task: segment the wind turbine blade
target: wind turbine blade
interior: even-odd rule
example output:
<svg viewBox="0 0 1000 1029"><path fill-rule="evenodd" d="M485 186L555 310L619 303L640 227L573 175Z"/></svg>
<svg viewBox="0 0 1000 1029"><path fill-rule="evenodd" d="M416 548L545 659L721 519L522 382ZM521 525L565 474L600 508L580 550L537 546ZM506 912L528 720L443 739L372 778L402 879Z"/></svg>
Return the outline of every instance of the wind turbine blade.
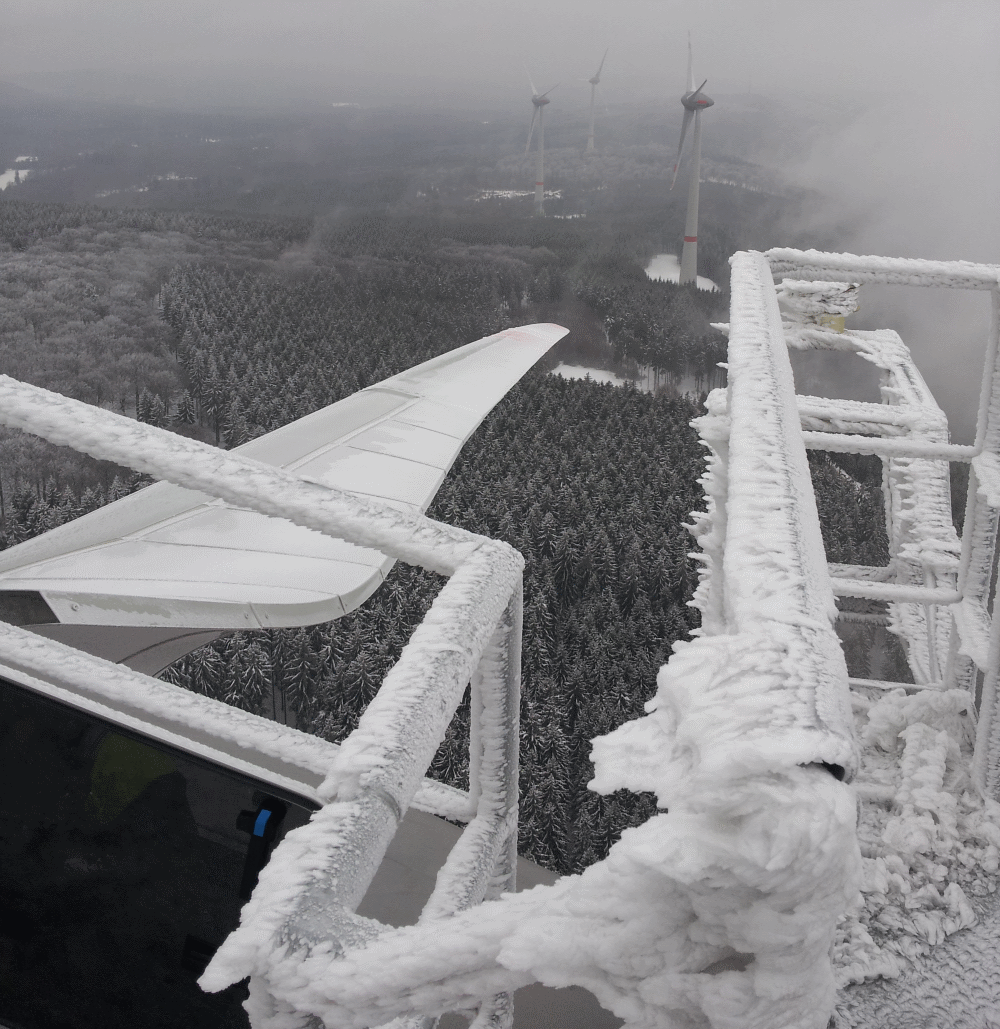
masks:
<svg viewBox="0 0 1000 1029"><path fill-rule="evenodd" d="M603 68L609 48L606 48L604 55L601 60L600 65L595 76L594 77L599 79L601 72Z"/></svg>
<svg viewBox="0 0 1000 1029"><path fill-rule="evenodd" d="M539 112L539 107L534 107L525 150L525 156L527 155L530 149L530 145L533 135L533 131L536 119Z"/></svg>
<svg viewBox="0 0 1000 1029"><path fill-rule="evenodd" d="M685 109L682 125L682 129L677 156L673 170L673 175L670 188L672 190L676 181L685 138L686 134L694 113L691 110Z"/></svg>
<svg viewBox="0 0 1000 1029"><path fill-rule="evenodd" d="M688 92L693 91L694 85L692 52L691 35L689 30L688 35L688 54L687 77L687 88Z"/></svg>
<svg viewBox="0 0 1000 1029"><path fill-rule="evenodd" d="M557 83L547 91L540 96L539 99L546 97L556 88L558 87L559 83Z"/></svg>
<svg viewBox="0 0 1000 1029"><path fill-rule="evenodd" d="M532 79L529 71L526 64L524 66L526 74L529 80L531 87L533 96L537 96L537 90Z"/></svg>
<svg viewBox="0 0 1000 1029"><path fill-rule="evenodd" d="M698 94L700 94L702 90L706 85L708 80L706 78L702 83L692 94L692 99L696 98Z"/></svg>

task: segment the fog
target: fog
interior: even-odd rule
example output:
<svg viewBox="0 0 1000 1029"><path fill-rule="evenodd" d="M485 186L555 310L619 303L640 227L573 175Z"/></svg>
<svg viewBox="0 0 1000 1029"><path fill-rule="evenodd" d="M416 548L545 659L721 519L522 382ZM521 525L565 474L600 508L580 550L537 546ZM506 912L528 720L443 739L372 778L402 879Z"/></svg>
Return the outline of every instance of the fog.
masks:
<svg viewBox="0 0 1000 1029"><path fill-rule="evenodd" d="M696 72L720 102L706 120L706 147L727 94L757 94L782 107L788 139L738 156L777 165L792 182L823 195L805 214L799 230L855 251L1000 262L1000 118L1000 68L995 49L1000 33L1000 5L994 2L761 0L748 4L730 0L552 0L543 4L506 0L368 0L361 2L226 0L198 2L23 0L5 5L0 46L3 80L43 92L189 109L328 107L332 103L421 105L429 109L524 108L526 63L541 90L559 82L558 104L582 107L601 53L610 48L602 86L614 112L663 100L666 119L680 118L676 98L684 82L688 30L694 39ZM924 371L953 420L956 438L968 437L987 313L984 296L911 297L904 291L867 292L864 324L892 324L912 344Z"/></svg>
<svg viewBox="0 0 1000 1029"><path fill-rule="evenodd" d="M801 228L822 237L833 228L845 249L854 252L1000 263L1000 103L1000 62L980 63L978 86L966 92L944 89L909 100L904 97L879 98L838 133L815 143L806 161L785 170L791 178L820 192L825 199L812 210ZM866 327L894 327L909 344L924 375L949 417L955 441L971 442L990 315L989 295L984 292L866 287L857 321ZM986 24L997 25L997 11Z"/></svg>
<svg viewBox="0 0 1000 1029"><path fill-rule="evenodd" d="M520 0L334 0L326 4L305 0L214 0L210 3L103 0L23 0L5 5L0 52L4 79L36 84L72 72L85 72L105 89L145 78L162 84L171 74L215 82L226 100L242 85L248 100L262 99L266 87L280 83L285 96L346 91L343 100L363 101L369 96L401 100L435 90L451 93L454 102L472 102L521 93L523 59L547 82L591 76L605 47L611 47L611 63L623 100L643 89L675 89L686 64L686 32L694 33L698 65L717 91L848 92L856 94L997 93L995 41L999 18L995 3L882 0L875 4L842 0L758 0L750 5L731 0L551 0L543 5ZM203 104L216 97L202 93Z"/></svg>

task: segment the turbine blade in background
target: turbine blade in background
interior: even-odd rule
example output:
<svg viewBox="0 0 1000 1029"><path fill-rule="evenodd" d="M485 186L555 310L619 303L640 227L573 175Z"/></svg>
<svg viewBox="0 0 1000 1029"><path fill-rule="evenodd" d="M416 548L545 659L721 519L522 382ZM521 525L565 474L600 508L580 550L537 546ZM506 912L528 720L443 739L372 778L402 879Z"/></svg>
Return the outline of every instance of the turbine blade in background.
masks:
<svg viewBox="0 0 1000 1029"><path fill-rule="evenodd" d="M533 131L536 119L539 112L539 107L534 107L525 150L525 155L527 155L530 149L530 145L533 135Z"/></svg>
<svg viewBox="0 0 1000 1029"><path fill-rule="evenodd" d="M530 84L531 86L533 96L537 96L538 94L537 90L531 77L526 64L524 64L524 68Z"/></svg>
<svg viewBox="0 0 1000 1029"><path fill-rule="evenodd" d="M547 91L545 93L541 94L540 99L546 97L550 93L556 88L558 87L559 83L557 83Z"/></svg>
<svg viewBox="0 0 1000 1029"><path fill-rule="evenodd" d="M702 83L693 93L691 99L695 99L701 92L706 84L708 80L706 78Z"/></svg>
<svg viewBox="0 0 1000 1029"><path fill-rule="evenodd" d="M672 190L676 181L685 138L686 134L694 113L691 110L685 109L680 140L677 157L673 170L673 175L670 188Z"/></svg>
<svg viewBox="0 0 1000 1029"><path fill-rule="evenodd" d="M694 89L693 65L691 35L688 31L688 54L687 77L687 91L691 93Z"/></svg>
<svg viewBox="0 0 1000 1029"><path fill-rule="evenodd" d="M594 77L599 79L603 68L609 48L606 48L604 55L602 58L600 65L595 76Z"/></svg>

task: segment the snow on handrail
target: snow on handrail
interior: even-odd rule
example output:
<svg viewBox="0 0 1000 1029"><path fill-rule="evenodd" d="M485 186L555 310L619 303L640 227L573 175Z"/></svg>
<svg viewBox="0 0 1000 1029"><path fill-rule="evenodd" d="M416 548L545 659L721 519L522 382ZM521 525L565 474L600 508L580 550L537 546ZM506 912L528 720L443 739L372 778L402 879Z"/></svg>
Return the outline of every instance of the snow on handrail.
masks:
<svg viewBox="0 0 1000 1029"><path fill-rule="evenodd" d="M339 748L317 793L325 803L306 826L288 835L273 856L245 910L241 926L219 950L203 981L219 987L250 973L254 1026L292 1025L287 1007L270 993L281 951L287 965L289 940L307 947L340 948L378 934L385 926L351 914L371 882L399 822L413 798L471 678L480 717L471 734L472 762L479 771L469 800L477 810L442 872L432 902L438 915L480 901L489 893L513 886L517 828L517 719L519 700L522 556L510 546L371 499L300 479L281 470L0 375L0 421L103 460L112 461L211 496L341 538L450 576L354 731ZM0 653L28 673L45 677L55 669L70 667L75 686L92 675L101 678L106 663L11 627L0 633ZM163 692L184 695L184 690L150 679L151 700L135 687L147 677L111 666L108 700L127 698L141 718ZM289 743L283 737L267 746L266 721L242 726L234 741L251 748L262 741L270 760L280 762ZM501 990L485 990L475 998L475 1007L507 1009L510 1001Z"/></svg>
<svg viewBox="0 0 1000 1029"><path fill-rule="evenodd" d="M886 433L874 425L845 432L805 431L806 445L817 450L879 455L884 461L892 582L883 584L836 582L837 594L890 601L890 627L907 641L908 661L918 682L944 681L949 688L962 687L978 698L977 736L972 771L976 784L995 797L1000 796L1000 626L987 607L995 590L994 575L1000 496L996 471L1000 449L1000 266L958 261L933 261L775 248L766 253L773 279L796 274L815 280L928 287L990 290L992 308L973 445L950 444L945 420L903 342L891 332L832 332L800 320L786 326L786 341L794 348L854 350L884 370L882 391L890 406L917 417L909 434ZM972 462L961 543L952 529L948 461ZM837 426L825 411L808 429L850 428L845 419ZM857 434L874 428L873 436Z"/></svg>
<svg viewBox="0 0 1000 1029"><path fill-rule="evenodd" d="M709 473L725 480L724 492L718 484L711 489L725 499L724 553L709 553L698 598L699 606L710 606L709 593L720 592L724 622L706 626L706 633L771 631L781 625L802 659L790 681L813 722L800 721L824 740L822 761L845 768L849 776L857 764L857 751L851 727L844 660L832 623L836 612L803 441L791 370L769 268L761 255L740 253L732 259L732 307L729 351L728 432ZM699 537L709 531L714 512L696 522ZM701 422L713 440L709 416Z"/></svg>
<svg viewBox="0 0 1000 1029"><path fill-rule="evenodd" d="M804 251L790 248L774 248L765 253L773 276L807 273L813 278L865 283L977 289L995 289L1000 283L1000 266L962 261L940 261L878 256L861 256L848 253L830 253L813 250Z"/></svg>
<svg viewBox="0 0 1000 1029"><path fill-rule="evenodd" d="M714 450L705 484L713 503L696 524L708 564L698 598L706 615L704 636L676 646L645 715L594 742L595 791L654 791L661 811L643 825L626 831L605 860L554 885L487 902L473 911L433 909L416 925L374 934L358 919L346 926L345 946L312 947L302 936L277 935L278 948L264 956L247 933L244 969L258 959L268 968L251 981L251 1010L276 1019L305 1011L341 1029L360 1029L419 1011L428 1016L476 1007L477 999L535 982L583 986L629 1024L710 1024L718 1029L780 1025L824 1029L835 1002L830 950L837 921L857 894L859 879L854 796L838 777L851 775L857 761L843 657L832 628L835 612L770 272L761 255L741 254L733 262L730 412L720 414L717 396L700 427ZM280 868L272 862L261 879L277 892ZM261 930L266 913L248 910L249 924ZM318 924L330 917L318 895ZM255 994L261 974L267 978L267 995ZM229 982L208 972L213 988Z"/></svg>

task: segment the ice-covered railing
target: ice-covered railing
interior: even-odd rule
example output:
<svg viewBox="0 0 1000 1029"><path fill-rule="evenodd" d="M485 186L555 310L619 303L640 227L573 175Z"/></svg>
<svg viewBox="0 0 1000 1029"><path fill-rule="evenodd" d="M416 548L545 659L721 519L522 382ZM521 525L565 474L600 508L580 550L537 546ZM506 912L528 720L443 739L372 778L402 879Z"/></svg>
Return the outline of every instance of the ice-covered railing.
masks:
<svg viewBox="0 0 1000 1029"><path fill-rule="evenodd" d="M531 982L583 986L632 1026L698 1026L719 1029L824 1029L835 1002L830 954L835 925L859 889L854 796L844 782L857 766L844 661L833 628L834 608L777 304L767 264L760 255L740 255L734 260L729 412L708 414L702 426L715 454L706 477L711 509L698 523L708 565L698 600L706 620L702 636L676 646L645 716L594 742L594 789L606 794L622 788L656 793L660 813L623 835L606 860L560 882L447 915L432 904L416 926L382 931L358 918L350 935L329 935L330 926L343 927L334 887L311 889L308 933L290 929L287 914L298 900L283 878L302 883L302 866L316 867L316 857L292 833L263 874L242 926L206 973L206 984L217 988L250 971L254 1009L290 1026L305 1012L341 1029L382 1024L396 1017L475 1009L482 996L501 996ZM507 1024L499 1002L491 1015L479 1014L476 1029Z"/></svg>
<svg viewBox="0 0 1000 1029"><path fill-rule="evenodd" d="M325 805L305 827L288 834L263 872L239 928L220 949L201 982L213 990L249 975L253 1026L377 1026L397 1018L424 1025L444 1011L474 1012L476 1028L509 1026L512 991L531 982L584 986L631 1025L824 1029L835 998L830 952L837 921L857 891L854 798L840 779L851 775L858 759L849 721L846 670L832 630L833 605L775 296L766 264L758 254L734 260L730 412L707 416L704 427L717 454L706 477L712 510L699 524L710 569L699 596L705 615L704 635L675 649L646 715L594 743L595 790L654 791L661 811L642 826L626 831L605 860L557 885L490 900L512 882L516 821L516 766L521 558L505 545L355 498L247 460L7 379L0 379L0 412L5 423L228 501L370 546L451 576L319 790ZM478 810L439 875L435 891L417 925L395 930L353 914L471 676L475 680L471 788ZM33 655L18 649L17 658L41 676L66 650L37 640Z"/></svg>
<svg viewBox="0 0 1000 1029"><path fill-rule="evenodd" d="M814 299L827 316L791 311L785 326L787 343L794 347L839 349L855 352L882 369L883 405L799 397L798 404L807 446L823 450L880 455L884 461L890 560L887 568L833 568L835 593L889 602L890 626L906 640L908 662L918 687L943 689L961 688L971 691L978 716L973 773L979 787L1000 798L1000 720L997 716L997 680L1000 669L1000 629L994 622L996 540L1000 506L1000 267L986 265L776 249L766 255L781 294L797 288ZM974 443L967 445L950 444L946 420L902 342L892 331L864 332L830 325L832 289L858 289L848 284L906 285L920 287L989 290L993 314L987 340ZM949 461L971 462L964 528L960 542L951 524Z"/></svg>
<svg viewBox="0 0 1000 1029"><path fill-rule="evenodd" d="M100 457L441 570L452 577L322 786L327 804L308 826L289 834L268 865L238 930L222 948L201 981L214 990L250 974L253 1025L367 1027L402 1018L419 1025L446 1011L476 1012L476 1029L509 1025L511 991L532 982L586 987L631 1026L684 1026L723 1029L825 1029L836 997L830 953L836 926L860 890L855 797L846 784L857 767L844 658L834 631L835 593L889 601L902 632L924 637L924 687L930 687L946 641L944 681L973 683L975 667L983 672L978 759L987 779L995 733L989 729L1000 646L987 606L1000 497L996 376L998 317L996 268L777 251L733 257L728 389L712 393L699 427L712 452L704 479L709 509L694 519L704 567L695 601L704 615L701 635L676 647L644 716L594 742L595 790L653 791L660 810L647 824L626 831L604 861L555 885L473 904L509 883L515 830L516 692L520 563L508 547L416 517L401 515L257 464L0 379L3 419ZM841 332L859 280L993 289L994 309L979 434L972 448L949 445L944 419L895 333ZM435 894L416 926L393 930L352 914L468 680L475 673L477 690L472 773L478 813L443 869ZM806 457L806 446L879 454L889 465L888 525L894 561L888 569L827 567ZM883 368L887 404L796 397L787 352L788 345L850 348ZM950 530L944 481L947 459L972 459L974 472L961 555ZM773 278L790 278L781 286L783 319Z"/></svg>
<svg viewBox="0 0 1000 1029"><path fill-rule="evenodd" d="M351 914L369 886L401 818L410 805L467 685L472 682L469 809L448 811L469 823L441 870L426 911L440 917L513 887L517 841L518 731L523 557L509 545L311 481L0 375L0 421L77 450L275 517L279 517L450 576L351 736L342 744L318 791L324 805L309 824L283 841L266 869L237 933L224 945L214 965L214 978L253 976L250 993L254 1026L308 1024L309 1014L291 1017L267 989L275 953L291 944L311 950L344 947L377 934L383 925ZM202 719L214 720L216 742L281 772L316 763L305 738L234 710L220 719L215 704L9 625L0 627L0 659L30 674L96 695L94 706L122 708L138 725L148 720L204 730ZM468 1002L486 1020L502 1021L511 1006L509 996L497 990Z"/></svg>

